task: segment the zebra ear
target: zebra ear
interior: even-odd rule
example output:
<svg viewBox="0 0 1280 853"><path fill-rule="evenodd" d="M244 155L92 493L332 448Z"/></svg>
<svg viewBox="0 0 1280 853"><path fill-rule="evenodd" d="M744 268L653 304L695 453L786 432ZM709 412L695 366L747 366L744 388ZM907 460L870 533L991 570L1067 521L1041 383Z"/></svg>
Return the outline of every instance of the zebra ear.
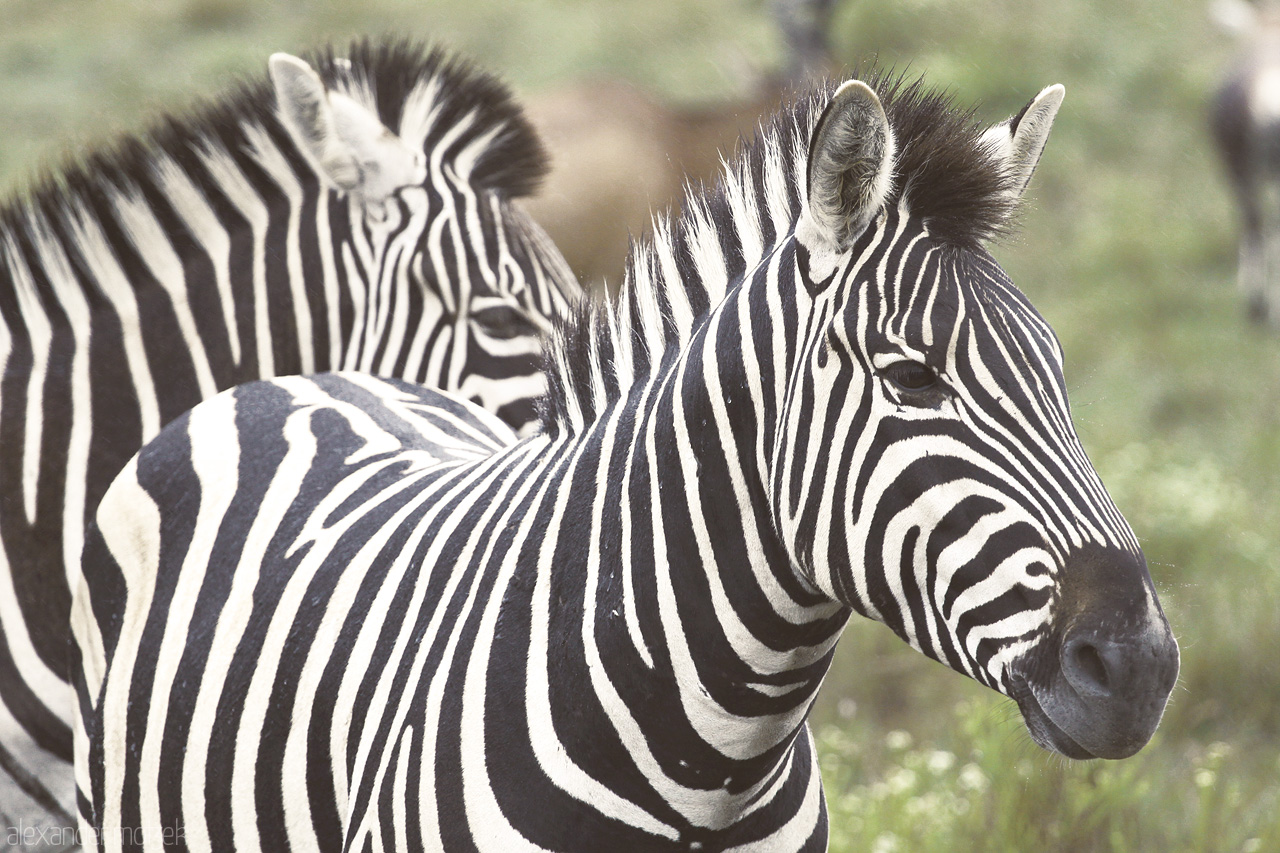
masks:
<svg viewBox="0 0 1280 853"><path fill-rule="evenodd" d="M808 260L812 283L823 281L833 272L836 261L882 208L891 190L895 145L893 133L878 96L864 82L853 80L844 83L836 91L817 122L810 141L806 178L806 206L797 225L796 238Z"/></svg>
<svg viewBox="0 0 1280 853"><path fill-rule="evenodd" d="M288 54L278 53L270 57L269 68L282 121L297 145L313 160L322 176L338 189L357 195L367 204L380 206L397 188L424 183L426 175L424 154L414 150L392 132L371 112L352 98L340 92L326 90L321 78L306 62Z"/></svg>
<svg viewBox="0 0 1280 853"><path fill-rule="evenodd" d="M1055 84L1044 89L1015 116L988 129L982 138L1005 163L1012 180L1011 192L1015 199L1022 196L1040 159L1055 117L1064 98L1065 90L1061 84Z"/></svg>

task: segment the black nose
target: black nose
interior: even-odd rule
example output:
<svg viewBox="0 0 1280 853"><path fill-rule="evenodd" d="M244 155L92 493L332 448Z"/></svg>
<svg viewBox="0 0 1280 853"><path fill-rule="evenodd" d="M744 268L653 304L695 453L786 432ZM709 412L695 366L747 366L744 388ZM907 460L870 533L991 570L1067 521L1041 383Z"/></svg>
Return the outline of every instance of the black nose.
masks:
<svg viewBox="0 0 1280 853"><path fill-rule="evenodd" d="M1060 656L1061 674L1074 697L1061 703L1060 708L1068 711L1067 719L1075 718L1078 726L1087 721L1084 737L1075 738L1098 757L1124 757L1140 749L1153 733L1177 676L1178 654L1176 643L1162 616L1159 620L1126 626L1119 629L1113 625L1076 624L1063 641Z"/></svg>
<svg viewBox="0 0 1280 853"><path fill-rule="evenodd" d="M1064 568L1060 581L1061 597L1055 614L1057 643L1050 639L1039 653L1048 658L1029 683L1036 702L1028 705L1033 716L1041 710L1052 725L1039 728L1067 737L1047 736L1048 745L1075 757L1122 758L1137 752L1153 735L1177 676L1179 659L1177 645L1155 595L1143 558L1137 554L1107 549L1096 549L1074 555Z"/></svg>

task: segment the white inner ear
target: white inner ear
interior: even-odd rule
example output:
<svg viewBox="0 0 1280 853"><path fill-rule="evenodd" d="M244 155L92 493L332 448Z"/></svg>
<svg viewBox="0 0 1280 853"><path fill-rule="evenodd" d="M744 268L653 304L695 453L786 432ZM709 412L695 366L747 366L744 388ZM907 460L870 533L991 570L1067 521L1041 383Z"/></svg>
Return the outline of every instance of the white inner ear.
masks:
<svg viewBox="0 0 1280 853"><path fill-rule="evenodd" d="M805 206L795 230L795 239L807 252L811 285L827 281L837 268L845 251L881 210L892 189L896 143L886 115L877 95L863 82L851 79L837 89L814 128L807 165Z"/></svg>
<svg viewBox="0 0 1280 853"><path fill-rule="evenodd" d="M358 192L369 202L381 202L398 188L422 184L426 178L425 159L422 151L415 151L384 125L370 112L350 97L338 92L330 92L328 97L334 119L334 129L342 148L351 154L360 169L360 184Z"/></svg>
<svg viewBox="0 0 1280 853"><path fill-rule="evenodd" d="M385 126L374 113L344 93L327 91L318 75L306 62L287 54L275 54L270 59L269 66L281 119L298 146L313 162L321 176L338 189L353 194L376 212L393 192L402 187L422 184L427 176L423 153L412 148Z"/></svg>
<svg viewBox="0 0 1280 853"><path fill-rule="evenodd" d="M1021 197L1028 185L1045 147L1054 120L1064 98L1065 90L1059 83L1044 89L1032 100L1019 119L1016 129L1011 131L1012 119L993 126L983 134L983 140L997 157L1004 161L1012 179L1011 193L1016 198Z"/></svg>
<svg viewBox="0 0 1280 853"><path fill-rule="evenodd" d="M843 247L879 212L891 190L895 140L878 96L863 81L849 80L837 89L815 128L808 167L807 199L815 224L828 230L835 241Z"/></svg>
<svg viewBox="0 0 1280 853"><path fill-rule="evenodd" d="M1012 143L1013 139L1009 129L1011 118L992 126L985 131L982 136L982 141L997 158L1007 163L1011 159L1013 148Z"/></svg>

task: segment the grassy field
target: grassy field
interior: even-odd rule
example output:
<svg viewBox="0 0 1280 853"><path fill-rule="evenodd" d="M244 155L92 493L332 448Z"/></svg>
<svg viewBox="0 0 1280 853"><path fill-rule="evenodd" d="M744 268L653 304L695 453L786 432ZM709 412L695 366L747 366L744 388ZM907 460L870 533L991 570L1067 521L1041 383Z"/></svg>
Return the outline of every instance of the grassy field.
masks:
<svg viewBox="0 0 1280 853"><path fill-rule="evenodd" d="M1045 84L1065 83L1068 94L1017 235L994 252L1062 337L1077 426L1104 480L1140 537L1183 652L1182 677L1157 739L1137 757L1120 763L1070 763L1038 751L1027 738L1012 704L909 651L878 625L852 625L815 714L833 817L833 850L1280 851L1280 346L1280 339L1247 326L1234 287L1234 221L1205 127L1206 99L1233 45L1210 28L1202 3L1012 0L852 0L838 15L832 35L840 56L852 65L869 56L928 75L995 120L1015 110ZM391 31L444 39L531 94L584 74L620 74L675 101L713 101L741 90L745 69L769 68L781 54L761 3L588 0L502 4L487 2L250 3L232 0L156 3L4 0L0 52L0 183L13 186L36 167L206 92L236 73L259 73L269 51L302 50L324 39Z"/></svg>

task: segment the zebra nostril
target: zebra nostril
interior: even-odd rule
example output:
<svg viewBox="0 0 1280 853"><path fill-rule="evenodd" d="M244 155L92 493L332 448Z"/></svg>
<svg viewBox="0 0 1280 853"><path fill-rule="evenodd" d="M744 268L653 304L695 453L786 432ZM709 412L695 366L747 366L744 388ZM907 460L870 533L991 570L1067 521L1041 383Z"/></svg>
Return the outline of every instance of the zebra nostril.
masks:
<svg viewBox="0 0 1280 853"><path fill-rule="evenodd" d="M1076 653L1077 662L1083 672L1087 674L1091 679L1104 688L1109 688L1109 681L1107 671L1101 656L1094 646L1084 645L1079 648Z"/></svg>
<svg viewBox="0 0 1280 853"><path fill-rule="evenodd" d="M1078 693L1091 696L1106 696L1112 693L1112 672L1107 661L1107 656L1098 646L1084 638L1075 638L1069 640L1064 649L1062 660L1063 671L1068 681Z"/></svg>

